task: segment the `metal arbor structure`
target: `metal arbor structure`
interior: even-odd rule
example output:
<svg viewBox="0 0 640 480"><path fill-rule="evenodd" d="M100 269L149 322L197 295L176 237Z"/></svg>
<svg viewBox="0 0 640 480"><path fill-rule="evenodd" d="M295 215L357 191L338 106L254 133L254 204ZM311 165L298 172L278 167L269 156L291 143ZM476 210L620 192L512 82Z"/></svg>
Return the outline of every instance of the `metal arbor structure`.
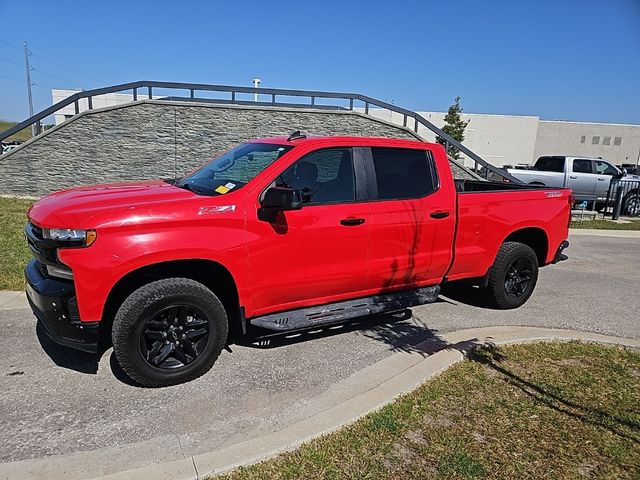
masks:
<svg viewBox="0 0 640 480"><path fill-rule="evenodd" d="M403 127L412 128L417 134L420 126L426 128L445 141L445 148L454 147L466 155L474 164L473 171L480 174L485 178L491 177L514 183L522 183L504 170L491 164L437 127L417 113L365 95L350 93L264 88L155 81L138 81L129 83L78 92L49 107L8 129L0 133L0 141L27 127L38 126L40 121L70 105L74 105L76 115L80 113L80 101L86 99L88 110L93 110L93 98L102 95L114 93L132 94L134 103L137 99L141 88L146 99L154 99L154 89L175 90L187 92L187 96L159 96L155 98L167 101L193 101L223 104L289 107L346 110L362 109L365 115L369 115L372 107L389 111L401 115ZM222 98L216 98L197 96L203 92L222 94ZM238 98L243 94L254 95L254 100ZM259 95L262 99L266 97L268 101L254 101ZM293 99L302 100L296 103Z"/></svg>

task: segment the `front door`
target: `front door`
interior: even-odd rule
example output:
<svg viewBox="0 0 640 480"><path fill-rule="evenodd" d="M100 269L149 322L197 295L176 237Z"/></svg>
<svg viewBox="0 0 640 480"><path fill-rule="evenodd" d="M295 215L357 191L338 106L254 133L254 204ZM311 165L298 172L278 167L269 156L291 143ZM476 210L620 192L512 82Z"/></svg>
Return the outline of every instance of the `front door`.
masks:
<svg viewBox="0 0 640 480"><path fill-rule="evenodd" d="M595 193L598 199L602 200L606 199L611 181L612 177L619 175L619 171L613 166L607 162L602 160L595 160L595 170L597 175L596 188Z"/></svg>
<svg viewBox="0 0 640 480"><path fill-rule="evenodd" d="M247 206L247 235L249 268L253 294L251 317L278 311L337 301L356 296L364 290L367 267L370 227L370 205L357 199L357 183L354 158L352 148L327 148L308 153L280 174L270 185L294 188L302 192L303 208L299 210L280 212L275 220L270 222L259 220L257 216L259 201L257 194Z"/></svg>
<svg viewBox="0 0 640 480"><path fill-rule="evenodd" d="M572 194L579 200L593 200L595 197L595 192L597 177L593 168L593 161L589 159L572 159L571 170L568 174L567 186L572 189Z"/></svg>

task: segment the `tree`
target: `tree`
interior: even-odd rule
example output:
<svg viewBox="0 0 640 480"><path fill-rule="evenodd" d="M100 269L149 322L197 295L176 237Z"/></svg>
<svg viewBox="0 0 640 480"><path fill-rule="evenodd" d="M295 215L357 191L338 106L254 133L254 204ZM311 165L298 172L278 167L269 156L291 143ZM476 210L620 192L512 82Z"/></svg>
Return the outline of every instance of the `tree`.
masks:
<svg viewBox="0 0 640 480"><path fill-rule="evenodd" d="M442 130L459 142L463 142L465 137L464 132L471 120L463 120L461 114L463 110L461 104L461 97L457 96L454 101L455 103L450 106L446 115L444 118L445 124ZM449 155L458 161L459 158L459 150L452 145L447 145L446 140L440 137L436 138L437 143L444 145Z"/></svg>

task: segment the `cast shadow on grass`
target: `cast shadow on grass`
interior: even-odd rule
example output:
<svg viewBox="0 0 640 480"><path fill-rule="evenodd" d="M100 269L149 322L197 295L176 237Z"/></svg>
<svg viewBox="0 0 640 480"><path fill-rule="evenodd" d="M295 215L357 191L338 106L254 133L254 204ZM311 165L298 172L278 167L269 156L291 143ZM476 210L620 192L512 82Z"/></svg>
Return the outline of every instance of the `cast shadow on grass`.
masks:
<svg viewBox="0 0 640 480"><path fill-rule="evenodd" d="M554 411L573 418L587 424L605 429L612 433L640 446L640 423L628 418L623 418L596 408L586 407L576 403L557 393L553 393L529 380L523 378L500 364L505 358L495 345L488 344L470 351L467 356L468 359L486 366L503 376L506 381L520 390L535 401L543 404ZM639 435L630 435L619 428L626 427Z"/></svg>

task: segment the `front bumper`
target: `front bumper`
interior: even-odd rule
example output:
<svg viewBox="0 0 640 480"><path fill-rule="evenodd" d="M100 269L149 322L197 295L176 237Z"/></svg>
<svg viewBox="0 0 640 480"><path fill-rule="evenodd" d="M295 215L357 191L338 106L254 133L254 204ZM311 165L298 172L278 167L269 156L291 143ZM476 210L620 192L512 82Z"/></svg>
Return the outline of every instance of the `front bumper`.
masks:
<svg viewBox="0 0 640 480"><path fill-rule="evenodd" d="M75 293L75 288L72 281L45 276L39 266L38 262L34 259L29 262L25 268L26 286L26 293L31 308L49 337L55 342L61 345L91 353L97 353L99 329L99 322L81 322L79 315Z"/></svg>

